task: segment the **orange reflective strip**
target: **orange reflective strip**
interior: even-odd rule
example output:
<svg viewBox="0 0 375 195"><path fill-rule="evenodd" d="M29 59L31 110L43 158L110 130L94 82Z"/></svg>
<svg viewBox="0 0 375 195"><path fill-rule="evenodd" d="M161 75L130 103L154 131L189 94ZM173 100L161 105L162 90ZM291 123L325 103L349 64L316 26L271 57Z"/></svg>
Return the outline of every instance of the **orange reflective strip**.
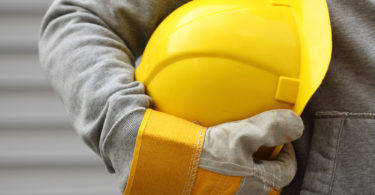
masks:
<svg viewBox="0 0 375 195"><path fill-rule="evenodd" d="M202 151L206 128L174 116L149 109L146 112L138 133L135 149L127 186L124 193L133 195L140 194L154 195L159 194L191 194L197 173L199 159Z"/></svg>

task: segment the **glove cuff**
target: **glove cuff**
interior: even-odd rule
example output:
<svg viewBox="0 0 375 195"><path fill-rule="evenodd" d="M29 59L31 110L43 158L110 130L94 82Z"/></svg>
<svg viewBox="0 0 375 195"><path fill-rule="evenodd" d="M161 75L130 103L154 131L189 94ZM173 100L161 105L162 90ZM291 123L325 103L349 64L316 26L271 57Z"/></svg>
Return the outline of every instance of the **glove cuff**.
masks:
<svg viewBox="0 0 375 195"><path fill-rule="evenodd" d="M202 151L206 128L174 116L148 109L145 114L138 133L131 167L127 185L124 194L150 194L151 191L154 194L191 194L197 173L199 159Z"/></svg>

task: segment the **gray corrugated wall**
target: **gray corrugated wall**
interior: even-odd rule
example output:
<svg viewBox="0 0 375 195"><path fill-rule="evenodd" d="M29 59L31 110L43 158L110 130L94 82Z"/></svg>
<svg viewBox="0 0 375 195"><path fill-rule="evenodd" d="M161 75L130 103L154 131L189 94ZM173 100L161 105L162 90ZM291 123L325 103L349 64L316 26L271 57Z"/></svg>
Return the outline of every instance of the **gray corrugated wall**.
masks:
<svg viewBox="0 0 375 195"><path fill-rule="evenodd" d="M0 0L0 195L104 195L119 194L115 180L115 176L107 173L102 162L81 140L73 130L69 123L61 102L51 89L39 67L37 49L37 42L41 18L52 0Z"/></svg>

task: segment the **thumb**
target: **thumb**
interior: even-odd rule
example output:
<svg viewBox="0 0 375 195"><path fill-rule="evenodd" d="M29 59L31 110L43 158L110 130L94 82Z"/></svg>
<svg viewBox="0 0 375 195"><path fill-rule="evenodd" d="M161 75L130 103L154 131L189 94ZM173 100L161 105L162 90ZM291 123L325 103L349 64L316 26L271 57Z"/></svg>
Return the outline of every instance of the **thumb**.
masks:
<svg viewBox="0 0 375 195"><path fill-rule="evenodd" d="M295 175L297 170L297 166L296 161L294 149L292 144L288 142L280 153L277 159L271 161L265 160L258 161L254 163L254 177L258 178L261 181L265 184L269 186L273 186L275 189L279 189L289 184L293 179Z"/></svg>
<svg viewBox="0 0 375 195"><path fill-rule="evenodd" d="M271 147L283 144L288 143L297 139L302 135L304 127L302 120L296 113L291 110L283 109L278 109L276 110L272 110L261 113L255 116L248 119L253 124L259 128L264 130L263 145L261 146Z"/></svg>

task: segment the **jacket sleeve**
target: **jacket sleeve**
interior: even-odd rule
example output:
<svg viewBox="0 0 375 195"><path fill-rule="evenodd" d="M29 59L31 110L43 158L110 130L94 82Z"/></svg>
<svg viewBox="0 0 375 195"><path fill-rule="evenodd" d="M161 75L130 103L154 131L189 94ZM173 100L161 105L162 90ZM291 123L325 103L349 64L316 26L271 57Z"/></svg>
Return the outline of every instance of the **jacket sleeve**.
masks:
<svg viewBox="0 0 375 195"><path fill-rule="evenodd" d="M141 54L148 39L158 24L173 10L188 0L110 0L58 0L53 2L43 19L39 44L41 66L46 73L54 88L60 96L68 112L74 127L86 143L98 154L102 157L109 171L116 173L122 189L125 188L132 159L137 133L146 109L150 106L151 100L145 93L144 87L140 82L134 81L134 60Z"/></svg>

